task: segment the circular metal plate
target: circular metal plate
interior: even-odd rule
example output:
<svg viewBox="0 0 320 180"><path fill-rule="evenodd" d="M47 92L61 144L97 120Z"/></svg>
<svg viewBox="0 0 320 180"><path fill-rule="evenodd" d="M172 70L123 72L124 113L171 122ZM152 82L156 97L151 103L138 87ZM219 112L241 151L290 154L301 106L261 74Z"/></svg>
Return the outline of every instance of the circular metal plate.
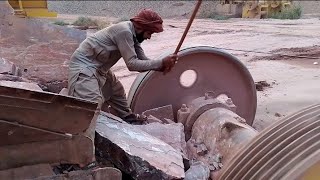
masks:
<svg viewBox="0 0 320 180"><path fill-rule="evenodd" d="M256 91L253 79L245 66L236 58L228 53L211 47L203 46L197 47L185 48L179 52L179 61L168 74L164 75L160 72L151 71L138 75L133 84L128 95L128 100L132 109L136 113L141 113L146 110L162 106L171 104L175 113L180 108L182 104L187 104L196 98L202 96L209 91L213 91L215 95L224 94L229 96L237 107L237 114L246 119L248 124L252 125L255 115L257 102ZM194 83L189 87L184 86L180 81L180 75L188 70L192 70L196 72L196 78ZM163 58L169 55L168 53L159 58Z"/></svg>

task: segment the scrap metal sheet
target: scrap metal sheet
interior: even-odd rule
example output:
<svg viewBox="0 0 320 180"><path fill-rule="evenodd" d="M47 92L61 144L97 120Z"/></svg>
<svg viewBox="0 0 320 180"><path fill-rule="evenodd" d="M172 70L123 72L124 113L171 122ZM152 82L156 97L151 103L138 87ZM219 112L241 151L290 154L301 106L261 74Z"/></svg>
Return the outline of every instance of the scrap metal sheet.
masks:
<svg viewBox="0 0 320 180"><path fill-rule="evenodd" d="M0 86L0 136L5 138L0 141L0 145L8 145L40 141L58 139L62 137L69 137L65 134L82 134L89 126L94 115L97 105L97 103L87 101L80 99L47 92L40 92Z"/></svg>

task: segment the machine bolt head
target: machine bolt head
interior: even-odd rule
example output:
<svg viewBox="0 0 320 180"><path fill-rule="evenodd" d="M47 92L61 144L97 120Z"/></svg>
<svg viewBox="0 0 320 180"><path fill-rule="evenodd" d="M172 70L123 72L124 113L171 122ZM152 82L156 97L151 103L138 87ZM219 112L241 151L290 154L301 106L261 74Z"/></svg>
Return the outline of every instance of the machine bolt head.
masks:
<svg viewBox="0 0 320 180"><path fill-rule="evenodd" d="M9 131L8 131L7 135L8 133L8 137L9 136L13 134L15 132L11 130Z"/></svg>
<svg viewBox="0 0 320 180"><path fill-rule="evenodd" d="M208 150L206 146L204 145L206 144L200 143L202 144L198 144L196 148L196 151L199 156L203 156L208 153Z"/></svg>
<svg viewBox="0 0 320 180"><path fill-rule="evenodd" d="M182 112L187 112L188 108L186 104L182 104L182 105L180 109Z"/></svg>
<svg viewBox="0 0 320 180"><path fill-rule="evenodd" d="M215 171L217 169L212 165L210 165L209 168L210 171Z"/></svg>
<svg viewBox="0 0 320 180"><path fill-rule="evenodd" d="M219 165L220 164L216 162L212 162L212 164L215 168L216 169L220 169Z"/></svg>
<svg viewBox="0 0 320 180"><path fill-rule="evenodd" d="M208 91L210 92L206 92L204 96L205 100L212 99L214 96L214 92L212 91Z"/></svg>
<svg viewBox="0 0 320 180"><path fill-rule="evenodd" d="M208 100L210 98L208 93L205 93L205 98L204 96L205 100Z"/></svg>

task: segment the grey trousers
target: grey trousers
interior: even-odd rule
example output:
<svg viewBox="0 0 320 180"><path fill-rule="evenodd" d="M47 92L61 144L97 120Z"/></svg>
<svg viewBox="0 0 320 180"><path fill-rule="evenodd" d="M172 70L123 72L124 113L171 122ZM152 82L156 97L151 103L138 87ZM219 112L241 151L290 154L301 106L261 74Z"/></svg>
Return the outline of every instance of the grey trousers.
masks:
<svg viewBox="0 0 320 180"><path fill-rule="evenodd" d="M110 106L121 119L128 115L132 113L132 112L127 102L125 91L123 86L120 81L119 81L110 69L105 76L100 75L99 73L95 73L82 71L80 72L76 81L72 83L73 87L69 88L74 90L73 91L69 91L69 95L77 97L91 101L99 102L99 108L105 108Z"/></svg>

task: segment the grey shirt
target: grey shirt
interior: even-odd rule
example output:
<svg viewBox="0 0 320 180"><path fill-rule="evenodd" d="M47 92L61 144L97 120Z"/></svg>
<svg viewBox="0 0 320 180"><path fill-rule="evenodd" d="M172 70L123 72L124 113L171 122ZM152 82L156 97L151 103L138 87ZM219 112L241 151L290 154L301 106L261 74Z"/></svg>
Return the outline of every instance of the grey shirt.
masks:
<svg viewBox="0 0 320 180"><path fill-rule="evenodd" d="M105 74L122 56L128 68L131 71L137 71L141 72L151 70L156 70L162 67L162 60L151 60L147 58L140 44L137 40L135 31L132 22L126 21L127 22L122 22L112 26L99 31L84 40L76 51L77 56L71 60L70 66L81 68L87 67L92 71L97 71L102 74Z"/></svg>

